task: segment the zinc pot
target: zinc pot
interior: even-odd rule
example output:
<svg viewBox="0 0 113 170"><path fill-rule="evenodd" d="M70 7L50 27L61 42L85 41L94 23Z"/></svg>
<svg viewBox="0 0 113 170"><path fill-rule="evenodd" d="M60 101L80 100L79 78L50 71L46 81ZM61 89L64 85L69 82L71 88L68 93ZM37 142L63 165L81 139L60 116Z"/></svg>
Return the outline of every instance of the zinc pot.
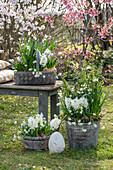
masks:
<svg viewBox="0 0 113 170"><path fill-rule="evenodd" d="M99 135L100 121L96 121L96 122L90 124L90 125L87 123L83 123L83 125L82 126L78 125L79 124L74 125L71 123L67 121L65 121L66 125L67 136L69 147L70 148L77 148L92 147L92 146L95 147L97 146L98 138Z"/></svg>
<svg viewBox="0 0 113 170"><path fill-rule="evenodd" d="M51 136L46 136L42 137L23 137L23 142L26 149L35 150L47 150L48 148L48 141L50 137Z"/></svg>

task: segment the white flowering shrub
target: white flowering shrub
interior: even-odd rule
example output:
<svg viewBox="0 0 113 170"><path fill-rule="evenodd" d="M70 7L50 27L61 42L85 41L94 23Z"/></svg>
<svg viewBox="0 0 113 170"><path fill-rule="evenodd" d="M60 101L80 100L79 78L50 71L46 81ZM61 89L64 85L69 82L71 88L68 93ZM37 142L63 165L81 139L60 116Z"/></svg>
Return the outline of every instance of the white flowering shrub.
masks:
<svg viewBox="0 0 113 170"><path fill-rule="evenodd" d="M48 124L45 118L42 113L40 114L35 115L37 116L32 116L22 122L20 129L19 127L18 135L20 135L20 134L24 136L36 137L39 136L47 136L58 129L60 125L61 121L62 120L58 119L58 118L55 114L55 118L53 119L52 119Z"/></svg>
<svg viewBox="0 0 113 170"><path fill-rule="evenodd" d="M94 66L90 66L90 68L86 65L84 64L83 68L75 75L77 79L77 80L73 86L68 85L68 84L65 79L64 81L64 85L62 89L62 93L60 90L60 95L59 97L61 101L62 111L63 109L63 115L66 120L74 121L80 123L85 122L89 122L97 120L100 120L102 117L101 108L108 94L108 93L104 96L103 97L102 89L103 83L99 70Z"/></svg>

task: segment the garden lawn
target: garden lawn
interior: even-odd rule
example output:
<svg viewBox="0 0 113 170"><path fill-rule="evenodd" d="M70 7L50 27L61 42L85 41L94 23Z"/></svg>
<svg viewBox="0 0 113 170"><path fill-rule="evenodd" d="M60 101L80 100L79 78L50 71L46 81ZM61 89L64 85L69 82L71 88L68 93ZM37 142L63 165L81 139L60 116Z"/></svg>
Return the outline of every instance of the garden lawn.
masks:
<svg viewBox="0 0 113 170"><path fill-rule="evenodd" d="M93 148L80 150L76 149L69 149L66 134L65 124L62 124L60 131L63 135L65 139L66 145L65 151L58 155L51 155L48 150L46 151L29 151L24 148L23 142L18 140L14 140L14 135L17 131L17 124L20 125L24 118L34 114L37 114L38 110L38 102L37 98L32 97L8 96L0 96L0 170L30 169L43 169L62 170L87 169L94 169L98 170L102 169L111 170L113 169L113 85L104 87L104 92L110 91L105 103L102 109L102 113L106 113L101 122L98 144L97 148ZM16 127L13 122L17 121Z"/></svg>

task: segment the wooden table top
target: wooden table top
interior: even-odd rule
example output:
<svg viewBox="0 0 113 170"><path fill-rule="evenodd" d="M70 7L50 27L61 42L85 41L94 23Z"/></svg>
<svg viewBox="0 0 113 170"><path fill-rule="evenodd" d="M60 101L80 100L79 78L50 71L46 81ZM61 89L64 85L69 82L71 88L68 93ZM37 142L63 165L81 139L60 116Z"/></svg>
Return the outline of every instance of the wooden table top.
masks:
<svg viewBox="0 0 113 170"><path fill-rule="evenodd" d="M33 91L37 90L41 90L45 91L56 90L60 88L61 86L62 88L63 82L61 81L56 81L56 84L54 85L16 85L14 81L6 83L3 84L0 84L0 89L14 89L29 90L35 90Z"/></svg>

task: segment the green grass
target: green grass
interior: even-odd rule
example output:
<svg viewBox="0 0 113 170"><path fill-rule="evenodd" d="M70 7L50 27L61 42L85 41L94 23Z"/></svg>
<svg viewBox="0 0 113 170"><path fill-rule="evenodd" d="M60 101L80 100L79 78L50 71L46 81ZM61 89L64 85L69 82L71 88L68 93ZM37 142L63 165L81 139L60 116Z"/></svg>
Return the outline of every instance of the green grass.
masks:
<svg viewBox="0 0 113 170"><path fill-rule="evenodd" d="M17 130L17 126L14 125L14 121L17 121L17 124L20 125L21 121L26 117L37 113L38 111L37 106L38 108L38 98L13 96L0 96L0 169L3 170L27 169L33 169L33 165L37 169L68 170L79 170L86 169L91 170L95 169L98 170L102 169L111 170L113 169L113 85L111 86L107 86L104 88L104 92L110 91L109 95L102 109L102 112L107 114L102 119L100 128L98 144L97 148L83 149L84 150L76 149L69 149L66 134L65 124L62 124L60 131L64 137L66 143L66 147L63 153L56 155L57 154L51 155L48 150L46 151L29 151L25 149L22 140L13 141L13 137Z"/></svg>

